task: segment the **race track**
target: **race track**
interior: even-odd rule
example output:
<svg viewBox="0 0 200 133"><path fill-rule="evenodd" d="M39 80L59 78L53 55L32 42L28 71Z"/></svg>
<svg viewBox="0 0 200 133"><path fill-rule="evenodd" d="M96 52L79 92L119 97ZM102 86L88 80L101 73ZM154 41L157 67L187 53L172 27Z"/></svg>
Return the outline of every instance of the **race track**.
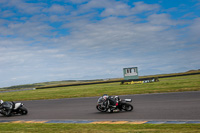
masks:
<svg viewBox="0 0 200 133"><path fill-rule="evenodd" d="M20 119L21 120L48 120L52 119L61 120L200 120L200 91L196 91L194 92L167 93L157 94L149 94L135 95L119 96L122 98L132 98L133 101L132 104L134 106L134 110L130 112L106 113L99 112L96 108L96 104L98 97L82 98L72 98L53 100L43 100L27 101L23 101L29 112L28 115L22 116L18 116L6 117L0 116L0 120L16 120Z"/></svg>

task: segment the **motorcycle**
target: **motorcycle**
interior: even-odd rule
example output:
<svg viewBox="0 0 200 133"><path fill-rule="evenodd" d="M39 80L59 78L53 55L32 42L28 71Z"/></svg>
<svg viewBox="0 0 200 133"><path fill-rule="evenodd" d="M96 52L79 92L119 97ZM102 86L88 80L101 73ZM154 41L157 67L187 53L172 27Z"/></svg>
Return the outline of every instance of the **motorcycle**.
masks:
<svg viewBox="0 0 200 133"><path fill-rule="evenodd" d="M115 98L111 97L114 101L115 99L115 105L111 105L110 102L111 101L106 99L102 97L101 97L98 99L96 107L98 111L99 110L101 112L108 112L112 113L112 112L127 111L131 111L133 110L133 106L127 102L132 102L132 99L120 99L117 95Z"/></svg>
<svg viewBox="0 0 200 133"><path fill-rule="evenodd" d="M20 114L21 115L26 115L28 112L29 111L25 108L23 103L17 102L19 103L9 102L2 102L2 104L0 106L0 114L4 115L2 116L7 116L8 118L8 116Z"/></svg>

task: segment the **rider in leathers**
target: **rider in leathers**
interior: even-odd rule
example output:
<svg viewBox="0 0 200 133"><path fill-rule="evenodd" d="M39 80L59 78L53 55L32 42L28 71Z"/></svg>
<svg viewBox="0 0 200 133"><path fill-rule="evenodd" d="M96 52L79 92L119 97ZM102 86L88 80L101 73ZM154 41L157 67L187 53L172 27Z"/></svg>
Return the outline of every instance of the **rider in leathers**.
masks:
<svg viewBox="0 0 200 133"><path fill-rule="evenodd" d="M109 96L106 94L105 93L102 97L107 101L109 101L110 105L109 103L109 107L114 108L112 109L116 108L117 105L118 107L118 102L116 101L120 98L118 96L112 97L114 96Z"/></svg>

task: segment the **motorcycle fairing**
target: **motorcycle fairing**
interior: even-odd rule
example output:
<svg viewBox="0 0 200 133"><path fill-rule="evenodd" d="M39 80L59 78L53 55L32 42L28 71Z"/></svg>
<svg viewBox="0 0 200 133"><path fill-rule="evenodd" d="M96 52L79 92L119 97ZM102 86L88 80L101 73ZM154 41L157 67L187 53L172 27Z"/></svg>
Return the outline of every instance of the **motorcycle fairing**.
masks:
<svg viewBox="0 0 200 133"><path fill-rule="evenodd" d="M23 103L15 103L15 107L14 110L18 109L22 104Z"/></svg>

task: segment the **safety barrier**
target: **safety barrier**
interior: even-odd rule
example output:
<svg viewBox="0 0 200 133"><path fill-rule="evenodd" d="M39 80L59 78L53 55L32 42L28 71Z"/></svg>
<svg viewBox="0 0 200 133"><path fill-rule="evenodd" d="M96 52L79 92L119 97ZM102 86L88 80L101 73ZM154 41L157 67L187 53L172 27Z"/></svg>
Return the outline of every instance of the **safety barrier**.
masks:
<svg viewBox="0 0 200 133"><path fill-rule="evenodd" d="M148 83L157 82L160 80L156 77L152 77L154 78L143 78L139 79L125 80L121 81L121 85L133 84L137 84Z"/></svg>

